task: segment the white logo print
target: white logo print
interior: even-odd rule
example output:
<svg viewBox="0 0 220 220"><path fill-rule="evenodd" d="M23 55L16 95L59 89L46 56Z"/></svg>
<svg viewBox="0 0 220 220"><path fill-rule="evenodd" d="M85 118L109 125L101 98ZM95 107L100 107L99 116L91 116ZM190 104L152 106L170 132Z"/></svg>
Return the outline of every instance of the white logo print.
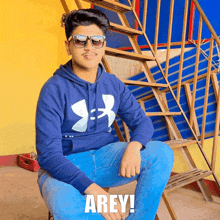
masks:
<svg viewBox="0 0 220 220"><path fill-rule="evenodd" d="M74 113L81 117L82 117L78 122L73 125L72 130L79 131L77 132L82 132L86 131L87 127L88 121L89 116L86 104L85 99L82 100L72 105L71 107ZM106 114L108 117L108 126L109 128L112 124L115 118L115 114L112 110L112 109L114 105L114 96L110 95L104 95L103 93L102 98L105 105L105 108L98 108L98 111L100 111L103 113L97 117L99 119L105 116ZM96 109L93 109L89 112L92 113L96 111ZM95 120L95 117L90 117L90 120Z"/></svg>
<svg viewBox="0 0 220 220"><path fill-rule="evenodd" d="M86 104L85 99L82 100L72 105L71 107L74 113L81 117L82 117L77 123L73 125L72 130L76 130L77 131L82 132L86 131L87 127L88 117L88 113Z"/></svg>

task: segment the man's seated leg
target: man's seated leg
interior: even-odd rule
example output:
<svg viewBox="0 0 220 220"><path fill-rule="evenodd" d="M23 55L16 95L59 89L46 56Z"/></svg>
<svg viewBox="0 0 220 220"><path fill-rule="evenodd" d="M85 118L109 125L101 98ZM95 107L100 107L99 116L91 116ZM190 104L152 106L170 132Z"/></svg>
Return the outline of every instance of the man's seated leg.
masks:
<svg viewBox="0 0 220 220"><path fill-rule="evenodd" d="M88 220L92 219L97 220L102 220L104 219L100 214L96 213L85 213L85 211L86 197L79 193L79 191L69 184L59 181L53 178L44 171L44 176L40 176L45 178L43 184L40 186L43 198L48 208L52 214L54 218L54 220L71 220L75 219L80 220L80 219L84 220Z"/></svg>
<svg viewBox="0 0 220 220"><path fill-rule="evenodd" d="M118 176L120 165L121 159L128 143L123 142L119 142L107 145L100 149L96 151L94 155L96 166L94 173L95 178L94 181L102 187L111 187L123 185L132 181L138 178L138 182L135 193L135 212L130 214L126 220L135 219L142 220L154 220L159 204L162 194L165 188L169 178L172 169L174 158L173 152L171 148L163 142L155 141L150 141L144 150L141 150L141 167L140 174L130 178L123 178L122 176Z"/></svg>

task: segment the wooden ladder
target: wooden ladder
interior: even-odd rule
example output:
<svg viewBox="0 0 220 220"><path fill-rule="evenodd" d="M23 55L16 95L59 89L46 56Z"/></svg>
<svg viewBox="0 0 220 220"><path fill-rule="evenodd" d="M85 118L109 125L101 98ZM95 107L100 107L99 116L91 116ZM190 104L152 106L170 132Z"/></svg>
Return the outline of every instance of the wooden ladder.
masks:
<svg viewBox="0 0 220 220"><path fill-rule="evenodd" d="M106 50L106 55L120 57L127 59L135 60L140 62L148 82L129 80L120 80L127 85L144 86L152 88L153 95L156 99L161 110L161 112L146 112L146 116L164 116L167 126L169 136L171 140L166 142L173 150L180 149L189 167L189 171L171 176L164 192L162 196L172 219L176 220L178 219L172 206L167 194L170 191L184 186L196 181L206 201L213 201L212 197L203 179L208 176L212 175L220 189L220 185L216 176L207 158L195 133L186 116L167 79L167 77L162 68L155 54L155 48L153 48L145 32L146 23L142 25L135 11L135 0L132 3L128 0L128 6L120 3L118 0L81 0L117 13L122 25L117 24L110 22L110 31L116 31L127 36L133 48L133 53L107 47ZM189 127L193 135L194 139L186 140L183 139L173 118L173 116L182 115ZM196 145L200 150L209 170L202 170L198 169L188 149L189 145ZM150 70L146 61L152 61L156 62L166 83L164 84L156 82ZM167 103L165 94L158 88L166 88L171 94L179 109L179 112L170 112ZM151 51L152 56L147 56L143 54L137 42L136 37L138 35L143 35ZM120 141L129 141L130 139L128 128L123 121L125 140L116 121L114 121L113 125ZM131 28L125 15L127 11L131 11L139 25L140 30L136 30ZM112 73L112 72L105 56L104 55L102 62L107 72ZM66 13L70 12L65 1L65 0L60 0ZM78 9L84 9L80 0L75 0ZM138 101L145 112L144 104L145 98L138 100ZM144 15L146 15L147 6L144 10ZM155 219L159 219L158 214Z"/></svg>

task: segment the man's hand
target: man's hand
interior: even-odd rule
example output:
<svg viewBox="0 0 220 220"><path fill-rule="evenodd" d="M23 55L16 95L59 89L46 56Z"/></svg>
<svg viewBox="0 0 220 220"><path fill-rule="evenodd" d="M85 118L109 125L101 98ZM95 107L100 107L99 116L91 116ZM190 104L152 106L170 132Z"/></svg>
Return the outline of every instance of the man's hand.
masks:
<svg viewBox="0 0 220 220"><path fill-rule="evenodd" d="M84 193L87 195L94 195L96 206L97 208L97 195L106 195L108 199L107 206L108 204L108 213L100 213L103 217L106 220L125 220L125 216L122 216L126 213L121 213L121 206L119 200L115 199L115 203L116 201L117 203L118 204L113 207L119 211L116 213L110 213L109 210L110 206L109 204L110 198L110 194L108 193L104 190L98 185L94 183L93 183L86 189Z"/></svg>
<svg viewBox="0 0 220 220"><path fill-rule="evenodd" d="M123 176L121 177L126 177L131 178L129 177L137 175L140 173L140 169L141 159L140 150L142 147L142 146L139 142L133 141L135 142L130 142L127 147L122 158L120 166L119 175Z"/></svg>

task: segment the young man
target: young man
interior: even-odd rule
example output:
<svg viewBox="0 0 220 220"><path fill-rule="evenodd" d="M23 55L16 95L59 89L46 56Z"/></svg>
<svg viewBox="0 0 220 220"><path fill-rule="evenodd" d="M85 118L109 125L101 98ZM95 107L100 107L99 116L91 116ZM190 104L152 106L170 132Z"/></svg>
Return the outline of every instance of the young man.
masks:
<svg viewBox="0 0 220 220"><path fill-rule="evenodd" d="M67 52L73 58L66 64L61 66L45 84L42 89L39 97L36 116L36 143L38 155L38 160L40 167L38 182L41 193L46 204L55 220L78 219L99 220L104 219L109 220L124 219L119 202L116 208L119 213L85 213L86 195L93 195L97 203L97 195L106 195L109 199L109 194L101 187L112 187L122 185L138 179L135 195L134 213L130 213L126 219L145 220L154 220L162 193L167 183L173 164L173 152L166 144L156 141L150 141L154 129L150 119L141 108L134 97L124 84L114 75L106 72L100 63L105 51L106 43L105 36L109 26L109 20L101 11L93 9L85 9L83 10L73 11L63 17L67 40L65 44ZM114 143L114 139L111 133L111 126L117 113L133 132L130 143L120 142Z"/></svg>

